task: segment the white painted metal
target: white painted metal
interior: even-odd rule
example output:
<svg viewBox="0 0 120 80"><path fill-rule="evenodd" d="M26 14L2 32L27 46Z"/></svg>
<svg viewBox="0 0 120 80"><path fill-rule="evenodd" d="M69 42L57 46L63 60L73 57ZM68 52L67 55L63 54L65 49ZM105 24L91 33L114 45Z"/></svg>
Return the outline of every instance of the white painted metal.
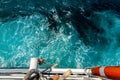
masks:
<svg viewBox="0 0 120 80"><path fill-rule="evenodd" d="M102 78L93 77L89 77L85 75L75 76L71 76L73 75L69 76L64 80L102 80ZM21 80L25 77L23 76L0 76L0 80L2 79L6 80L7 79L13 79L17 80L20 79ZM50 76L49 75L49 77L50 77ZM107 79L106 78L106 80L107 80Z"/></svg>
<svg viewBox="0 0 120 80"><path fill-rule="evenodd" d="M33 69L37 69L38 63L38 59L36 58L31 58L30 62L30 66L29 70Z"/></svg>
<svg viewBox="0 0 120 80"><path fill-rule="evenodd" d="M87 75L86 74L86 70L84 69L73 69L69 68L67 69L63 69L59 68L61 69L57 68L53 68L47 71L49 72L51 70L50 74L51 73L55 73L55 74L59 73L63 74L65 72L69 70L71 70L73 75L68 76L65 80L102 80L102 79L94 77L90 77ZM23 73L27 73L26 72L30 70L28 69L0 69L0 80L12 79L13 80L22 80L24 78L25 74ZM46 70L44 69L38 69L41 71ZM44 76L48 76L49 78L49 75L46 75ZM54 76L52 75L50 75L50 76ZM61 77L63 76L61 75L60 75ZM3 74L4 72L4 76Z"/></svg>
<svg viewBox="0 0 120 80"><path fill-rule="evenodd" d="M84 69L73 69L69 68L65 69L59 68L50 68L52 69L48 69L47 72L54 73L63 73L69 70L71 70L73 74L86 74L87 71ZM25 73L29 71L29 69L0 69L0 73ZM46 69L38 69L40 72ZM89 72L91 72L90 69L89 70L88 68Z"/></svg>
<svg viewBox="0 0 120 80"><path fill-rule="evenodd" d="M97 77L97 78L94 76L90 77L89 74L91 74L91 69L73 69L69 68L65 69L61 68L56 68L50 67L52 68L45 70L47 69L42 69L40 68L38 69L38 59L36 58L31 58L30 65L31 66L27 69L17 69L16 68L14 69L15 68L11 69L4 68L6 69L1 68L0 71L0 80L22 80L27 72L32 69L37 69L41 72L44 71L45 71L44 74L44 76L49 77L54 75L52 74L46 74L48 73L61 74L60 77L63 78L63 74L67 71L70 70L72 74L73 75L67 75L67 78L64 80L103 80L101 79Z"/></svg>

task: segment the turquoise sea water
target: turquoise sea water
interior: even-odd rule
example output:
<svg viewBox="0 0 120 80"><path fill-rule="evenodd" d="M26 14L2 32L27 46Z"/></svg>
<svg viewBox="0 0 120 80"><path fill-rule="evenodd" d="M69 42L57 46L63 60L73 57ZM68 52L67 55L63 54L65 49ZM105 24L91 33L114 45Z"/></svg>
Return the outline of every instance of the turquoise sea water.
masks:
<svg viewBox="0 0 120 80"><path fill-rule="evenodd" d="M97 1L87 0L84 1L80 0L76 0L72 1L66 0L58 1L52 0L51 2L46 0L28 0L24 1L14 0L1 0L0 3L0 67L28 67L30 58L35 57L41 57L51 64L57 63L58 67L62 67L81 68L90 67L99 65L103 66L112 65L120 65L120 21L119 10L117 9L119 6L120 1L114 1L110 0L107 2L96 0ZM97 6L96 8L94 7Z"/></svg>

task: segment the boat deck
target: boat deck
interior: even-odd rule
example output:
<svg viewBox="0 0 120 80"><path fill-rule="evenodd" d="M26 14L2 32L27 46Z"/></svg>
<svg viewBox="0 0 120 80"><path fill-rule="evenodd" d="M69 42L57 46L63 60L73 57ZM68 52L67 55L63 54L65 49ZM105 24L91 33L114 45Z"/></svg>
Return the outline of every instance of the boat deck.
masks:
<svg viewBox="0 0 120 80"><path fill-rule="evenodd" d="M73 73L66 78L64 80L103 80L103 79L104 78L94 76L92 75L87 74L85 69L65 69L53 68L55 69L50 69L46 70L43 74L45 78L46 76L48 78L54 75L58 74L60 77L61 78L63 75L63 73L69 70L73 71L71 72ZM30 69L0 69L0 80L23 80L24 77L29 70ZM46 69L37 69L41 72ZM109 79L104 79L104 80L108 80ZM48 79L44 79L42 80L46 80ZM88 71L90 72L89 69ZM64 79L60 79L61 80L62 80Z"/></svg>

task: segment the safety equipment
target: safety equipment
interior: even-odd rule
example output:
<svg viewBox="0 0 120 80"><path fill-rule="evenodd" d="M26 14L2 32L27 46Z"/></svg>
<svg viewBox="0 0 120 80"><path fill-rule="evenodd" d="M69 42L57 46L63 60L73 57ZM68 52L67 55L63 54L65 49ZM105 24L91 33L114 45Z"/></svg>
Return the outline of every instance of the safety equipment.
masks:
<svg viewBox="0 0 120 80"><path fill-rule="evenodd" d="M108 66L104 67L98 66L99 67L95 67L91 69L93 75L104 77L111 79L118 80L120 80L120 66Z"/></svg>

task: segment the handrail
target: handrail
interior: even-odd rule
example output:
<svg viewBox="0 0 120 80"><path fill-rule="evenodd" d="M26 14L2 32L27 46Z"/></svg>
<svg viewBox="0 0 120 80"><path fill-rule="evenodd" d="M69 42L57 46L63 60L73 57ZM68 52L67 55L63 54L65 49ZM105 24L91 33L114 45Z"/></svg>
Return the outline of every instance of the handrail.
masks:
<svg viewBox="0 0 120 80"><path fill-rule="evenodd" d="M85 69L78 69L66 68L67 69L63 68L65 69L59 68L54 68L52 69L53 68L49 69L45 72L43 73L48 73L46 72L53 73L63 73L68 70L72 70L73 74L85 74ZM0 74L5 73L25 73L29 71L29 68L15 68L17 69L13 68L9 68L11 69L7 68L6 69L4 68L0 68ZM41 72L46 69L41 68L37 69Z"/></svg>

